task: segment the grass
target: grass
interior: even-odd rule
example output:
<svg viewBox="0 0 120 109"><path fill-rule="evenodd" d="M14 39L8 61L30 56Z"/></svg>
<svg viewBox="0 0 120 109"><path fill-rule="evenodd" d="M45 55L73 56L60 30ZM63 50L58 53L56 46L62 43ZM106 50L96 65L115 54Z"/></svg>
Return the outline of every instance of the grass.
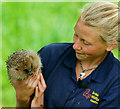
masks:
<svg viewBox="0 0 120 109"><path fill-rule="evenodd" d="M10 54L15 51L18 50L24 49L29 50L31 49L37 52L40 48L44 46L52 43L71 42L72 42L73 38L74 31L73 28L80 15L80 8L87 2L78 2L80 3L74 2L46 2L6 2L2 3L2 54L2 90L0 88L0 92L2 91L2 104L0 104L4 107L14 107L15 105L15 91L11 84L10 84L7 73L6 66L5 62ZM117 50L115 50L114 53L117 58Z"/></svg>

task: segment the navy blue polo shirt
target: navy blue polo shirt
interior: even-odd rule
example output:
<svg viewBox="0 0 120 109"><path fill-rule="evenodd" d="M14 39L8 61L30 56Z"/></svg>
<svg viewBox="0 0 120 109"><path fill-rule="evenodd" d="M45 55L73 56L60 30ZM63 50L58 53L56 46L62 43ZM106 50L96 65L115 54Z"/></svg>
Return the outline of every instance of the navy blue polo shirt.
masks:
<svg viewBox="0 0 120 109"><path fill-rule="evenodd" d="M109 52L107 56L104 60L89 76L82 80L77 81L75 68L76 66L76 60L77 60L75 52L73 48L73 43L54 43L56 44L51 44L44 47L39 51L38 52L41 58L43 66L42 71L47 87L44 94L44 106L47 107L95 107L99 108L110 107L117 107L119 104L119 98L120 90L118 90L120 87L119 80L120 76L120 62L113 56L112 52Z"/></svg>

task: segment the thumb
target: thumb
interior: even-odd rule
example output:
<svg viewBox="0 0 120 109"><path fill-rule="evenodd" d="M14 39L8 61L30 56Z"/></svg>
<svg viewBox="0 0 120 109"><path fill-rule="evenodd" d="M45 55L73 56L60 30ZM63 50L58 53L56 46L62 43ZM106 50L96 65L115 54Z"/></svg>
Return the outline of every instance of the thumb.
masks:
<svg viewBox="0 0 120 109"><path fill-rule="evenodd" d="M35 93L35 97L39 97L38 92L38 86L36 86Z"/></svg>

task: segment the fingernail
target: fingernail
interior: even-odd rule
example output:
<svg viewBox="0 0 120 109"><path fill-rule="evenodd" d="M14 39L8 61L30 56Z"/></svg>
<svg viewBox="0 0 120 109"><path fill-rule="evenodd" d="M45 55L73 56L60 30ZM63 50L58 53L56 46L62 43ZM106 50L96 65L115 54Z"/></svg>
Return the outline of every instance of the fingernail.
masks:
<svg viewBox="0 0 120 109"><path fill-rule="evenodd" d="M41 78L43 76L41 72L40 74Z"/></svg>

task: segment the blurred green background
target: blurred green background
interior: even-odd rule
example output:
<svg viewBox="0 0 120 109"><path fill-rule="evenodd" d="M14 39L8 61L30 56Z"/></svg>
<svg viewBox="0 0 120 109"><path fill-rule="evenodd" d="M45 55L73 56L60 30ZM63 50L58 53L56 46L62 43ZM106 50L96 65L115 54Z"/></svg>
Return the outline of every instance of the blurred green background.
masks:
<svg viewBox="0 0 120 109"><path fill-rule="evenodd" d="M8 78L5 61L6 61L9 55L17 50L25 49L28 50L33 50L37 52L40 48L44 46L52 43L71 42L72 42L74 32L73 28L77 21L80 15L80 10L83 5L87 3L88 2L5 2L3 3L2 4L2 89L0 89L0 93L2 90L2 102L0 106L5 107L15 107L15 99L16 99L15 95L15 91L10 82ZM118 58L118 54L117 49L113 51L115 56Z"/></svg>

